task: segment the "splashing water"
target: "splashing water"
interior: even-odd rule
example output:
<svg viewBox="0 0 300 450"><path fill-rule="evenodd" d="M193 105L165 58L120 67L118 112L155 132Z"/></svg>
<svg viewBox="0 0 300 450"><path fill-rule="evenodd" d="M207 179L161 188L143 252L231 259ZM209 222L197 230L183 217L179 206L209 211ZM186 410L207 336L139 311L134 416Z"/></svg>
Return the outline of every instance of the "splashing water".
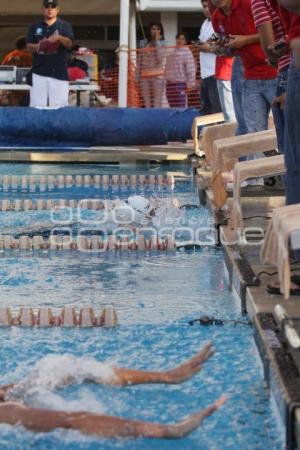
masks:
<svg viewBox="0 0 300 450"><path fill-rule="evenodd" d="M40 360L26 377L7 392L6 401L16 401L40 407L52 407L54 404L56 409L67 409L72 410L77 403L82 410L82 405L80 401L66 403L60 396L53 392L58 389L70 384L79 384L85 381L107 384L114 379L115 375L114 370L111 364L100 362L91 357L78 357L67 354L62 355L50 354Z"/></svg>

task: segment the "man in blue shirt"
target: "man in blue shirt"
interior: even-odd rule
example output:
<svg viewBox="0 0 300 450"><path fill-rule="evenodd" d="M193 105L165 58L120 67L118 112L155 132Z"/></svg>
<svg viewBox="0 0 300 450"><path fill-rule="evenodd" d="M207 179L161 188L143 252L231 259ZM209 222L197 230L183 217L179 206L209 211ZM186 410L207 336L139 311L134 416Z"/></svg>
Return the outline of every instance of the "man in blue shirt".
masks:
<svg viewBox="0 0 300 450"><path fill-rule="evenodd" d="M44 0L42 10L43 19L39 22L31 26L27 34L27 44L28 50L32 52L33 56L32 79L32 86L30 96L30 106L35 107L49 107L56 108L68 106L68 100L69 88L67 67L68 57L68 53L73 44L73 31L71 25L67 22L58 18L59 9L57 0Z"/></svg>

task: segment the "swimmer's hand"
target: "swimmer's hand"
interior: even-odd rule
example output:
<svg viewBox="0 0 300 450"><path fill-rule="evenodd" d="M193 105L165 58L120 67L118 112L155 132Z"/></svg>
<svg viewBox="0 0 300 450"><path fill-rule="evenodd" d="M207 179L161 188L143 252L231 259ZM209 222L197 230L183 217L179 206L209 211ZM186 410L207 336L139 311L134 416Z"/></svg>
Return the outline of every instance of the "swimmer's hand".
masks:
<svg viewBox="0 0 300 450"><path fill-rule="evenodd" d="M183 382L191 378L195 374L199 372L202 368L203 364L214 354L214 349L212 343L208 342L201 351L189 360L183 363L177 367L173 369L169 370L165 372L166 379L166 383L173 384L178 384Z"/></svg>

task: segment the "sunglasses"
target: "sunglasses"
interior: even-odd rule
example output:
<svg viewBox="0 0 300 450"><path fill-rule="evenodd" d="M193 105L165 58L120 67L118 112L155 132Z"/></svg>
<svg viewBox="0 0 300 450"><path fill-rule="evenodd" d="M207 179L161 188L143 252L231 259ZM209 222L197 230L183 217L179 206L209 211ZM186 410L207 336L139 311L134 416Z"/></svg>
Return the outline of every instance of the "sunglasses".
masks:
<svg viewBox="0 0 300 450"><path fill-rule="evenodd" d="M46 9L54 9L58 7L52 3L48 3L50 4L47 4L43 7Z"/></svg>

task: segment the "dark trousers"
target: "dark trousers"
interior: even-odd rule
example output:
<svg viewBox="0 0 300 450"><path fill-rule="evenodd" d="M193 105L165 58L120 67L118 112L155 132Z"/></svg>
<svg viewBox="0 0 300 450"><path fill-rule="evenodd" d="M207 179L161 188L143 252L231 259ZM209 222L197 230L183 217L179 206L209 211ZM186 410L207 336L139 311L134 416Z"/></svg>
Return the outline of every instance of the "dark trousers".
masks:
<svg viewBox="0 0 300 450"><path fill-rule="evenodd" d="M284 139L285 119L285 115L284 110L280 109L279 105L272 106L272 109L277 138L278 148L279 152L282 153L284 152ZM278 97L282 95L286 92L287 86L288 72L288 68L278 75L276 96Z"/></svg>
<svg viewBox="0 0 300 450"><path fill-rule="evenodd" d="M287 95L285 110L285 122L284 145L284 154L287 171L285 177L286 199L287 205L300 204L300 71L292 64L289 70L288 76ZM300 261L300 252L298 249L294 255L296 260Z"/></svg>
<svg viewBox="0 0 300 450"><path fill-rule="evenodd" d="M285 125L284 154L287 171L285 183L286 187L287 205L300 203L300 71L295 68L293 64L290 68L288 76L287 95L285 111Z"/></svg>
<svg viewBox="0 0 300 450"><path fill-rule="evenodd" d="M200 109L202 113L207 114L212 114L221 112L221 106L217 86L217 82L214 76L212 76L202 80L201 89L201 105Z"/></svg>
<svg viewBox="0 0 300 450"><path fill-rule="evenodd" d="M167 82L166 93L168 102L170 107L175 108L185 108L187 104L186 83L184 82L179 82L175 83Z"/></svg>

